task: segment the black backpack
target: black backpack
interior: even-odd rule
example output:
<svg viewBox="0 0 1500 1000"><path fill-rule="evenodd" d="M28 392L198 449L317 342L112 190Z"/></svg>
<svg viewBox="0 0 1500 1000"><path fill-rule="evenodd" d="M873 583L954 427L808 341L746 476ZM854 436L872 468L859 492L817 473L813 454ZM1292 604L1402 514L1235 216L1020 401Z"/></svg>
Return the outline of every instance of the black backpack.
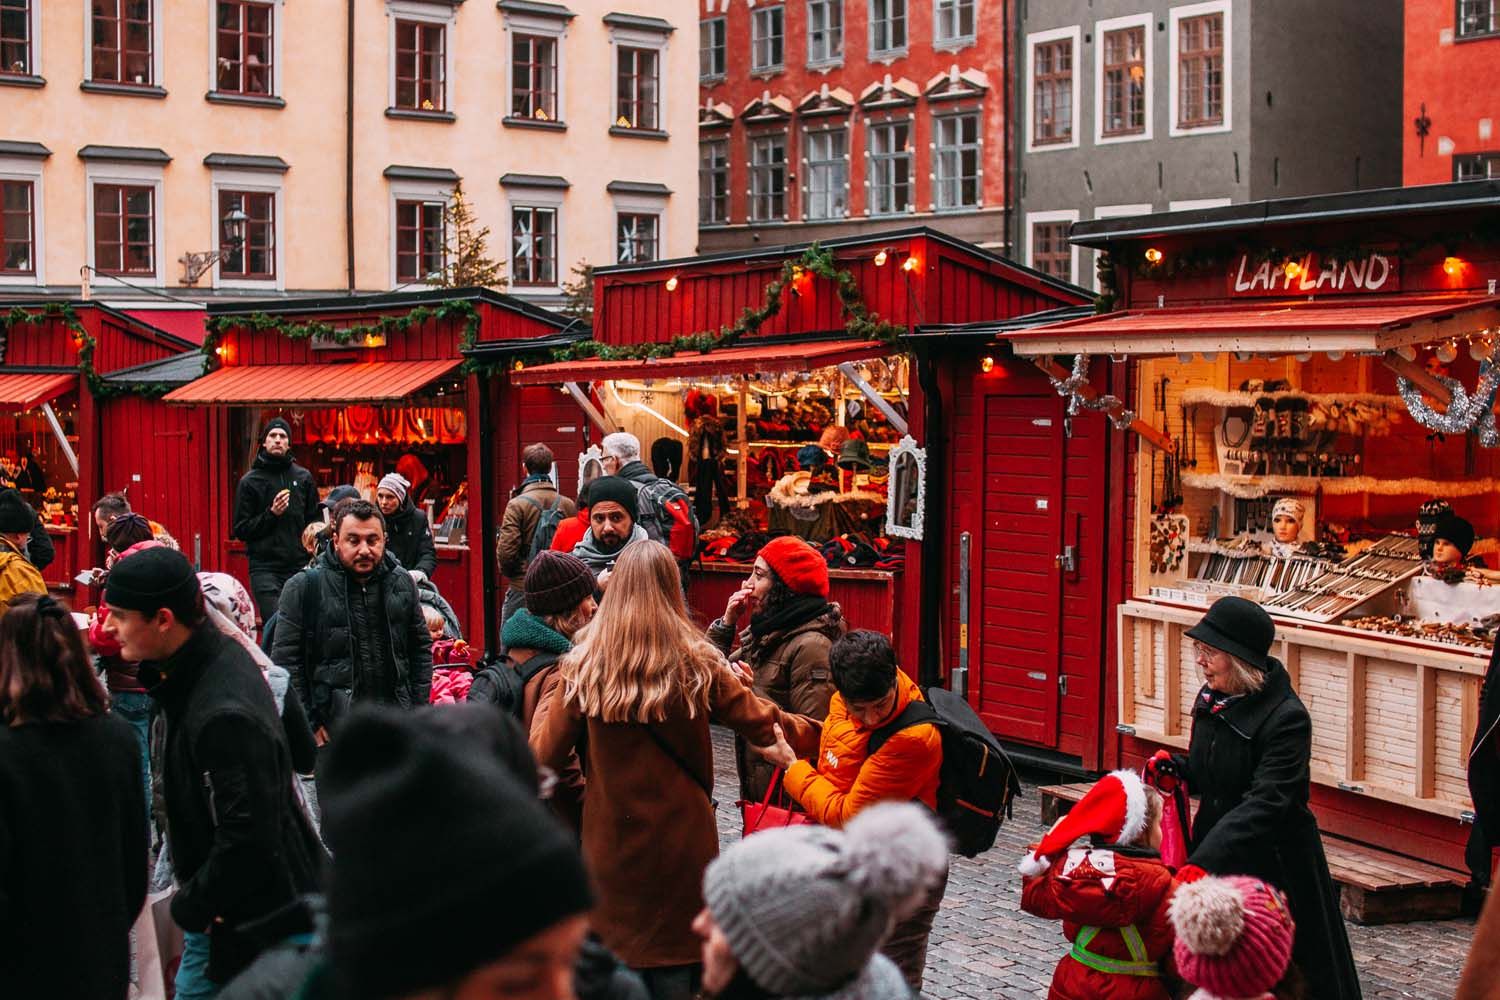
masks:
<svg viewBox="0 0 1500 1000"><path fill-rule="evenodd" d="M527 558L528 567L538 553L550 548L558 528L568 516L562 504L560 495L554 497L550 505L544 506L532 497L523 495L519 498L533 505L539 511L538 518L532 536Z"/></svg>
<svg viewBox="0 0 1500 1000"><path fill-rule="evenodd" d="M937 813L959 854L971 858L992 848L1003 820L1010 817L1013 800L1020 791L1020 781L1015 767L984 723L961 696L940 687L923 691L926 701L913 701L898 716L869 735L868 756L872 757L894 734L916 725L930 723L937 727L942 738L943 757L937 800Z"/></svg>
<svg viewBox="0 0 1500 1000"><path fill-rule="evenodd" d="M561 658L561 654L538 651L522 665L516 666L508 656L486 655L485 665L475 674L466 701L494 704L521 721L524 708L524 690L527 683L543 670L554 664Z"/></svg>

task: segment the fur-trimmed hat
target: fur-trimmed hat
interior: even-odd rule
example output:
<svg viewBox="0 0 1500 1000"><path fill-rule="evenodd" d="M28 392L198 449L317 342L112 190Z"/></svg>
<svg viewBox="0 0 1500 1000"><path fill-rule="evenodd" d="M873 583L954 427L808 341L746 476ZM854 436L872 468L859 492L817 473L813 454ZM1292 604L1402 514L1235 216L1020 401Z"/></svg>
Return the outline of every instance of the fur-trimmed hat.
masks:
<svg viewBox="0 0 1500 1000"><path fill-rule="evenodd" d="M1050 869L1052 857L1065 851L1077 840L1085 836L1098 836L1116 844L1133 844L1145 833L1148 817L1148 794L1154 794L1134 771L1119 770L1103 776L1071 810L1057 821L1033 850L1022 857L1017 869L1025 876L1038 876Z"/></svg>
<svg viewBox="0 0 1500 1000"><path fill-rule="evenodd" d="M1243 876L1209 877L1177 887L1169 907L1169 917L1175 933L1174 960L1181 977L1200 989L1192 995L1192 1000L1257 1000L1271 992L1283 978L1291 960L1295 929L1286 899L1279 891L1259 879Z"/></svg>

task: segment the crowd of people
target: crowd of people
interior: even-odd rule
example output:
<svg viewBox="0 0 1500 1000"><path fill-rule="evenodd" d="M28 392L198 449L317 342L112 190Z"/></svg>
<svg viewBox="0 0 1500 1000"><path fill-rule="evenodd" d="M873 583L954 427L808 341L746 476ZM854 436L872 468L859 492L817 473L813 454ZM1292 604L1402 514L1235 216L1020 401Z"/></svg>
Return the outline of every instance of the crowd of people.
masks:
<svg viewBox="0 0 1500 1000"><path fill-rule="evenodd" d="M142 904L156 889L183 935L173 991L181 1000L271 998L684 1000L788 997L890 1000L921 995L930 933L943 904L955 842L943 819L953 804L952 723L901 667L888 636L851 627L831 597L827 562L801 539L772 538L718 619L704 629L689 614L674 534L678 498L643 466L629 434L605 439L605 468L574 503L557 491L545 445L525 449L525 477L506 509L497 545L506 589L499 650L472 666L466 700L432 706L434 646L449 665L459 626L429 580L435 564L430 533L396 472L381 480L373 502L342 486L320 499L311 475L292 459L285 422L272 420L237 497L234 528L250 550L249 589L227 574L197 571L162 527L110 494L92 512L108 550L99 604L83 625L48 592L27 552L35 515L15 491L0 492L0 949L5 996L123 1000L141 983ZM1309 801L1310 721L1271 649L1274 627L1258 604L1226 597L1189 632L1203 677L1188 751L1107 775L1019 861L1022 909L1061 924L1066 943L1048 994L1052 999L1345 1000L1361 992ZM733 730L746 837L720 853L711 724ZM1166 803L1188 781L1203 800L1180 835Z"/></svg>

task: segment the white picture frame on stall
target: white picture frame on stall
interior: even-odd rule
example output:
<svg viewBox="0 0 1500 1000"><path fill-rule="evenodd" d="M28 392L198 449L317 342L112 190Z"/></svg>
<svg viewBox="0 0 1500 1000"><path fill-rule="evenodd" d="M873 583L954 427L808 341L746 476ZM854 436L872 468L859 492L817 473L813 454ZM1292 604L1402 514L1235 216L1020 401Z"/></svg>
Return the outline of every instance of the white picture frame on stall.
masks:
<svg viewBox="0 0 1500 1000"><path fill-rule="evenodd" d="M599 444L594 444L578 454L578 487L580 491L585 483L604 474L602 463L603 454ZM597 470L590 474L591 467Z"/></svg>
<svg viewBox="0 0 1500 1000"><path fill-rule="evenodd" d="M926 449L918 446L914 438L906 434L889 453L889 471L886 528L886 533L891 536L914 540L922 540L924 529L926 482Z"/></svg>

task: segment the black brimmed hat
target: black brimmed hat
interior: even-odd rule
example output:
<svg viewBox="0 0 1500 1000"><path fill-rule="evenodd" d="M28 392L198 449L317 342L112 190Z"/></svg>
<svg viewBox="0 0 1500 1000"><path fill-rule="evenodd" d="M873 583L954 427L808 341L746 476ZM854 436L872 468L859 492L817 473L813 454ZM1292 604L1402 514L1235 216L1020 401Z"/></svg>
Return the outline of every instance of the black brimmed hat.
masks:
<svg viewBox="0 0 1500 1000"><path fill-rule="evenodd" d="M1260 671L1265 671L1275 633L1275 626L1270 616L1259 604L1241 597L1230 596L1219 599L1196 625L1186 632L1187 636L1215 649L1229 654Z"/></svg>

